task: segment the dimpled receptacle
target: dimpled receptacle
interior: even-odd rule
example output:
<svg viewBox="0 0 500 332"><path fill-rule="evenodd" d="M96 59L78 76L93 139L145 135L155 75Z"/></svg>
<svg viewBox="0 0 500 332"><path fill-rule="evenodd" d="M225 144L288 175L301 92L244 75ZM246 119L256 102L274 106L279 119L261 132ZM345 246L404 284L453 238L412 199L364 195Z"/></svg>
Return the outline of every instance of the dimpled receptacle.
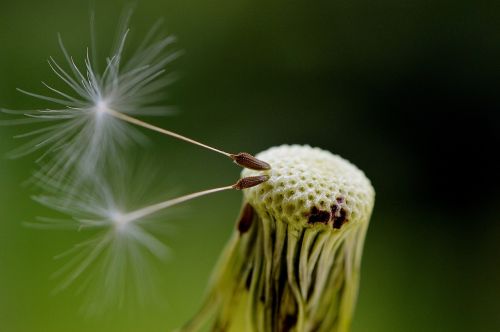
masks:
<svg viewBox="0 0 500 332"><path fill-rule="evenodd" d="M374 200L374 191L369 181L361 170L343 158L321 149L295 145L291 146L286 145L272 148L257 155L258 158L272 165L272 169L265 173L270 176L269 181L259 186L244 191L245 199L262 215L268 214L274 218L299 228L321 224L328 228L340 229L343 224L354 224L366 222L370 216ZM247 169L242 171L242 177L252 176L258 173Z"/></svg>

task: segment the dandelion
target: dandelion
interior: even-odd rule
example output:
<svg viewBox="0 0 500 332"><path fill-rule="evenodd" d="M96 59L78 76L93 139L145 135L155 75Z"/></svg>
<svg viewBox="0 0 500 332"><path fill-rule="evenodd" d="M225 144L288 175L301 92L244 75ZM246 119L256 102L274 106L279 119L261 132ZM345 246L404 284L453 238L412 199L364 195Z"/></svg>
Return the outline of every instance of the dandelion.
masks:
<svg viewBox="0 0 500 332"><path fill-rule="evenodd" d="M346 332L349 328L357 295L363 244L374 202L374 190L363 172L347 161L326 151L305 146L279 146L258 154L258 158L266 161L274 167L266 173L270 179L260 186L251 188L244 192L243 206L236 230L221 257L210 282L207 297L200 311L181 331L185 332L202 330L209 321L214 322L212 330L247 332L284 331L306 332L311 331ZM243 170L242 177L253 175L255 171Z"/></svg>
<svg viewBox="0 0 500 332"><path fill-rule="evenodd" d="M54 95L48 96L20 90L26 94L56 104L57 108L19 112L3 110L7 113L24 114L28 118L9 123L42 123L47 126L19 136L33 139L13 155L20 156L44 149L38 161L43 167L35 176L46 193L34 197L38 202L72 218L68 220L41 218L35 226L41 228L62 228L90 232L91 237L59 256L69 261L57 274L62 280L60 290L78 283L81 293L93 285L101 285L100 304L122 304L130 282L125 276L132 275L137 287L153 287L148 261L152 259L166 259L170 250L154 233L150 227L158 216L172 207L195 198L227 190L245 190L242 209L236 230L216 266L204 304L198 314L181 329L185 332L201 330L211 320L214 330L245 332L260 331L345 332L349 329L357 295L363 245L374 201L374 190L363 172L347 161L326 151L305 146L283 146L270 149L256 156L243 152L233 154L144 121L137 117L145 115L162 115L170 109L157 106L163 90L173 79L164 69L181 53L171 49L175 39L170 36L157 38L158 24L154 27L127 61L124 56L129 15L125 16L118 40L103 70L99 72L95 57L95 46L87 52L82 69L77 65L59 38L60 46L69 69L65 69L51 57L48 64L70 91L62 91L44 84ZM117 193L129 192L135 188L117 189L105 174L106 170L119 172L128 165L120 162L121 150L132 142L141 142L144 138L136 126L194 144L225 156L244 168L240 179L234 184L201 191L137 208L126 205ZM143 300L144 291L136 291L137 297Z"/></svg>

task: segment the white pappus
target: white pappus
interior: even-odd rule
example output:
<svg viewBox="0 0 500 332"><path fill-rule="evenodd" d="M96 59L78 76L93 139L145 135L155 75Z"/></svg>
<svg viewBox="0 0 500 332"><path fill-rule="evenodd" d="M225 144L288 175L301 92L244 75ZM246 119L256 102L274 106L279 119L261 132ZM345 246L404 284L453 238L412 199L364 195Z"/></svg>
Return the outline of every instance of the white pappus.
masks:
<svg viewBox="0 0 500 332"><path fill-rule="evenodd" d="M159 30L162 22L155 24L144 38L140 46L125 59L124 52L129 31L127 27L130 15L129 11L123 19L117 40L103 70L99 72L95 54L94 33L91 33L92 46L85 56L83 69L79 67L68 52L59 35L59 43L69 70L64 68L52 56L48 61L51 68L60 80L68 87L67 91L62 91L42 82L52 95L45 95L19 90L27 95L58 105L54 108L25 111L1 110L6 113L26 116L26 119L15 119L4 123L11 124L42 123L43 127L15 137L32 139L10 154L13 158L43 150L37 161L41 167L40 172L58 181L70 175L76 175L81 179L94 174L98 168L113 162L113 166L117 167L120 151L131 142L140 142L146 138L141 133L126 122L132 116L154 116L168 114L172 108L155 105L166 96L163 89L174 80L174 74L165 74L166 67L182 53L172 48L176 38L172 36L160 37ZM93 18L91 24L93 32Z"/></svg>
<svg viewBox="0 0 500 332"><path fill-rule="evenodd" d="M172 217L172 209L153 209L150 196L153 180L144 175L146 171L151 172L151 168L143 169L137 171L129 169L124 173L120 171L113 175L98 176L96 180L82 183L78 191L46 177L38 179L47 192L33 196L34 200L56 212L56 216L38 218L37 222L26 225L38 229L69 231L78 233L82 238L69 249L54 257L64 262L63 266L53 275L58 285L54 293L70 288L82 299L81 308L84 314L93 315L105 312L106 309L127 306L135 303L146 304L157 297L155 289L159 285L155 271L158 261L165 261L171 256L171 249L163 242L174 230L173 226L164 220L166 216Z"/></svg>

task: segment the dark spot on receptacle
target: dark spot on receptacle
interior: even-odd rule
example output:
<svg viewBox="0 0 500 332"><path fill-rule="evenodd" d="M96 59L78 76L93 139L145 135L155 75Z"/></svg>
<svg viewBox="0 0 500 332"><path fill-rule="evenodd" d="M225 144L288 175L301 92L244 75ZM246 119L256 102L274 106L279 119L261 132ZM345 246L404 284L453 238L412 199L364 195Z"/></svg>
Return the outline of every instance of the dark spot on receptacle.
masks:
<svg viewBox="0 0 500 332"><path fill-rule="evenodd" d="M331 207L331 213L333 217L336 215L339 210L340 206L339 208L339 205L333 204Z"/></svg>
<svg viewBox="0 0 500 332"><path fill-rule="evenodd" d="M311 208L308 219L308 223L322 223L327 224L331 217L331 215L330 211L320 210L316 207L315 206Z"/></svg>
<svg viewBox="0 0 500 332"><path fill-rule="evenodd" d="M254 216L254 211L253 207L249 204L248 203L243 207L237 227L240 234L243 234L247 232L250 228L252 224Z"/></svg>
<svg viewBox="0 0 500 332"><path fill-rule="evenodd" d="M342 225L348 221L347 218L347 211L343 208L341 208L339 212L333 216L333 228L336 229L340 229Z"/></svg>
<svg viewBox="0 0 500 332"><path fill-rule="evenodd" d="M346 200L345 199L343 196L340 196L336 198L336 201L341 204L342 203Z"/></svg>

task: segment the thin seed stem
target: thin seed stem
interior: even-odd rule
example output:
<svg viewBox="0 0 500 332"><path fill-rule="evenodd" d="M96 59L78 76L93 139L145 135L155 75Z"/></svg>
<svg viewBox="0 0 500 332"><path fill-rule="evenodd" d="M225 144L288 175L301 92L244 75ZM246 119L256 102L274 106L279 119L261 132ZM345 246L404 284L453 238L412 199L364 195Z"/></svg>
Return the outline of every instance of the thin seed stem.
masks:
<svg viewBox="0 0 500 332"><path fill-rule="evenodd" d="M161 210L198 197L226 190L241 190L253 187L265 182L269 179L269 175L261 175L259 176L252 176L243 178L237 181L235 184L227 186L210 189L193 193L158 203L133 211L122 215L119 219L121 223L126 223L132 221L137 220L157 212Z"/></svg>
<svg viewBox="0 0 500 332"><path fill-rule="evenodd" d="M220 187L193 193L165 201L148 206L135 211L133 211L123 215L119 220L124 223L140 219L147 216L157 212L161 210L178 204L198 197L222 191L234 189L232 185L230 186Z"/></svg>
<svg viewBox="0 0 500 332"><path fill-rule="evenodd" d="M197 141L176 133L153 125L140 120L125 114L116 111L112 109L106 108L105 112L114 117L123 120L132 124L140 126L144 128L148 129L182 140L219 153L231 158L232 154L226 152L215 148Z"/></svg>

